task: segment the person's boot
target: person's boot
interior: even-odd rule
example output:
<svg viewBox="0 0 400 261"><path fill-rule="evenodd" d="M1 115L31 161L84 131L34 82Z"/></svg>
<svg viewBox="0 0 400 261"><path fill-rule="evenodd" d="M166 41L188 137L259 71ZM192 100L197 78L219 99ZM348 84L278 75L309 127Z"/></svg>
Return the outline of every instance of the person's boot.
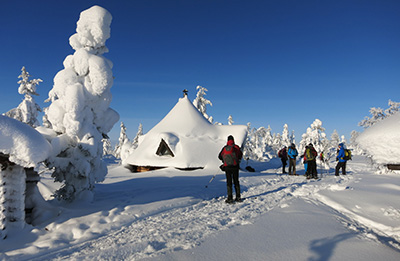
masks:
<svg viewBox="0 0 400 261"><path fill-rule="evenodd" d="M242 200L240 194L240 189L237 189L236 192L236 196L235 201L238 202L242 202Z"/></svg>
<svg viewBox="0 0 400 261"><path fill-rule="evenodd" d="M227 187L228 197L225 201L227 203L234 203L233 198L232 192L232 188L231 187Z"/></svg>

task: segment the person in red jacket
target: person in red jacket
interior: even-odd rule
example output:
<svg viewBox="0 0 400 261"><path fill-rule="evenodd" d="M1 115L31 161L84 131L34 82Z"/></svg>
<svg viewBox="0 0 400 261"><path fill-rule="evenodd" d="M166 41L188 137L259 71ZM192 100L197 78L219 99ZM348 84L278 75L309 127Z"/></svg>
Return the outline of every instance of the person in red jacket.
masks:
<svg viewBox="0 0 400 261"><path fill-rule="evenodd" d="M232 180L235 187L236 195L235 201L239 202L241 201L241 197L239 179L239 168L241 159L243 154L240 148L234 142L234 138L231 134L229 137L228 135L227 145L224 146L218 156L219 159L223 162L224 170L226 175L227 185L227 191L228 197L225 203L233 203L232 186Z"/></svg>

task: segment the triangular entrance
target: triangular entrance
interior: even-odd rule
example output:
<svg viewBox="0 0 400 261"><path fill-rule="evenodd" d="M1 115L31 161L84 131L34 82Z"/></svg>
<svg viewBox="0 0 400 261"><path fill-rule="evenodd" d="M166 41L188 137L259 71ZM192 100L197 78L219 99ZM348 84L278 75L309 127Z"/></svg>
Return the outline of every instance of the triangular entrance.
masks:
<svg viewBox="0 0 400 261"><path fill-rule="evenodd" d="M172 151L169 147L167 143L163 140L165 139L161 139L161 141L157 150L156 154L160 156L169 156L174 157L174 153Z"/></svg>

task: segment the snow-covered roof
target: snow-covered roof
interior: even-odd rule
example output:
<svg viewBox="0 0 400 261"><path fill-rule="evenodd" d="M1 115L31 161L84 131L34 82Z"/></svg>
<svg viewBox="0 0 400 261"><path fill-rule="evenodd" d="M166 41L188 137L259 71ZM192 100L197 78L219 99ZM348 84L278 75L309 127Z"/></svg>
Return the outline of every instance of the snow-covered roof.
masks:
<svg viewBox="0 0 400 261"><path fill-rule="evenodd" d="M363 133L361 133L357 139L357 142L362 149L368 154L371 155L374 161L379 164L400 164L400 113L397 113L379 122L365 130Z"/></svg>
<svg viewBox="0 0 400 261"><path fill-rule="evenodd" d="M187 96L183 96L168 114L155 126L146 134L140 137L138 148L124 161L124 164L143 166L170 167L183 168L212 167L216 167L221 164L218 158L218 153L226 143L228 135L233 135L235 139L235 143L241 146L245 139L247 127L243 125L214 125L205 119L189 100ZM168 145L163 150L164 144Z"/></svg>
<svg viewBox="0 0 400 261"><path fill-rule="evenodd" d="M0 114L0 152L9 156L9 160L24 167L34 167L37 163L45 160L51 152L51 146L43 136L33 128L26 124Z"/></svg>

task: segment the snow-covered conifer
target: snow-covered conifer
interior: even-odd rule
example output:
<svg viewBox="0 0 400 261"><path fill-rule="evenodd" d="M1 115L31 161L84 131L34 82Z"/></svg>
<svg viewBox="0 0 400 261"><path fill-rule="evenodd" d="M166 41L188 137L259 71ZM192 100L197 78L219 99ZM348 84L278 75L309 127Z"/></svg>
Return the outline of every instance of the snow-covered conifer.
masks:
<svg viewBox="0 0 400 261"><path fill-rule="evenodd" d="M139 137L143 135L143 127L141 123L140 122L138 129L138 131L135 137L132 142L132 148L135 149L138 147L139 141Z"/></svg>
<svg viewBox="0 0 400 261"><path fill-rule="evenodd" d="M290 137L290 143L293 144L291 143L295 144L295 133L293 129Z"/></svg>
<svg viewBox="0 0 400 261"><path fill-rule="evenodd" d="M289 134L288 125L286 124L284 124L281 138L281 145L284 146L288 146L286 147L290 146L291 143Z"/></svg>
<svg viewBox="0 0 400 261"><path fill-rule="evenodd" d="M340 142L340 137L336 129L335 129L332 134L331 137L331 147L332 147L336 148Z"/></svg>
<svg viewBox="0 0 400 261"><path fill-rule="evenodd" d="M120 134L118 142L115 147L114 151L114 155L115 157L120 159L121 158L121 154L122 148L125 144L129 143L129 139L127 136L126 132L126 128L123 122L122 121L120 125L121 131L120 129Z"/></svg>
<svg viewBox="0 0 400 261"><path fill-rule="evenodd" d="M102 161L103 147L102 140L119 119L118 113L109 107L112 97L110 90L113 84L112 63L102 55L108 51L105 42L110 36L110 27L112 16L105 8L94 6L81 13L77 24L76 33L70 37L70 44L75 51L73 55L68 55L64 61L64 69L58 72L54 79L53 89L49 93L48 101L52 102L45 112L52 129L59 134L52 142L55 155L48 160L48 165L55 168L53 175L56 181L64 183L55 196L60 199L71 200L81 195L89 198L96 182L103 181L107 172L106 166Z"/></svg>
<svg viewBox="0 0 400 261"><path fill-rule="evenodd" d="M193 104L202 114L207 120L212 123L213 122L213 118L206 113L207 107L207 105L213 106L212 105L211 101L207 100L205 97L207 89L206 88L199 85L195 88L198 90L196 97L193 102Z"/></svg>
<svg viewBox="0 0 400 261"><path fill-rule="evenodd" d="M110 139L107 137L108 138L104 138L102 139L103 147L103 156L109 155L112 154L112 150L111 143Z"/></svg>
<svg viewBox="0 0 400 261"><path fill-rule="evenodd" d="M254 135L254 130L251 129L251 122L247 123L247 134L246 139L244 143L243 154L243 158L245 159L249 158L250 159L254 159L255 157L254 150L255 152Z"/></svg>
<svg viewBox="0 0 400 261"><path fill-rule="evenodd" d="M228 125L233 125L234 122L232 117L233 116L229 115L228 120Z"/></svg>
<svg viewBox="0 0 400 261"><path fill-rule="evenodd" d="M18 91L20 94L24 95L24 100L20 103L18 107L10 110L5 115L25 123L33 127L38 127L39 123L37 119L38 113L42 111L39 105L35 101L32 95L39 96L36 92L36 88L38 84L43 81L40 79L35 79L29 80L30 75L23 66L21 70L21 74L17 77L22 79L18 81L19 86Z"/></svg>

